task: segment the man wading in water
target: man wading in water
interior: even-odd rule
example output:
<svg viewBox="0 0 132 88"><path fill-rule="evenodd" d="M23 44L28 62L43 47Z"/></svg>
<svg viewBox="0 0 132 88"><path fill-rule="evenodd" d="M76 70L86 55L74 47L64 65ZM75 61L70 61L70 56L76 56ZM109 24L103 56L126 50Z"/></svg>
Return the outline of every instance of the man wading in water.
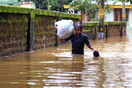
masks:
<svg viewBox="0 0 132 88"><path fill-rule="evenodd" d="M71 40L72 46L72 54L84 54L84 45L86 44L89 49L93 50L94 53L92 53L97 55L93 55L97 57L98 56L99 56L98 50L97 52L96 49L95 49L91 46L87 35L83 33L82 34L83 26L83 25L81 21L79 21L75 23L75 33L72 34L69 38L65 39L60 39L59 37L60 42L63 43L69 41L67 40Z"/></svg>

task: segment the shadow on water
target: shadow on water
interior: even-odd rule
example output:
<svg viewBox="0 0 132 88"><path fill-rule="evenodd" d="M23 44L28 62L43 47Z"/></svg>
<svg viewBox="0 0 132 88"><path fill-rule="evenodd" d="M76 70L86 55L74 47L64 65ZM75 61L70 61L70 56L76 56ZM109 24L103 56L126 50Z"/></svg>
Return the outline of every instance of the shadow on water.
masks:
<svg viewBox="0 0 132 88"><path fill-rule="evenodd" d="M120 37L112 37L107 39L101 40L90 41L92 45L100 51L100 53L101 57L95 58L93 56L93 52L86 47L85 48L85 54L83 55L71 55L71 45L69 44L64 45L57 47L47 48L44 50L28 53L18 54L11 57L1 57L0 60L0 88L132 88L132 74L131 76L132 70L131 71L132 65L132 44L130 35L126 36Z"/></svg>

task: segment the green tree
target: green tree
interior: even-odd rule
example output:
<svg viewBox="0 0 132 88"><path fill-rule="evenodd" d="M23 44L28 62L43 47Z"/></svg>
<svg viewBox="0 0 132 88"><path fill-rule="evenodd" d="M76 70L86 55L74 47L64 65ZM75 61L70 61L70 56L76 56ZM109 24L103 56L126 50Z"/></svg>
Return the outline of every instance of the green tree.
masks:
<svg viewBox="0 0 132 88"><path fill-rule="evenodd" d="M100 0L83 0L85 1L79 0L74 0L73 2L69 4L72 8L73 7L78 11L86 12L84 13L92 18L94 17L97 12L99 12L99 6ZM106 13L107 12L111 12L109 11L111 10L108 4L105 8Z"/></svg>
<svg viewBox="0 0 132 88"><path fill-rule="evenodd" d="M63 5L66 5L70 3L71 2L73 1L71 0L51 0L51 10L53 10L58 11L65 12Z"/></svg>
<svg viewBox="0 0 132 88"><path fill-rule="evenodd" d="M90 16L92 19L97 11L98 13L99 8L97 3L95 0L95 3L92 3L93 0L83 0L85 1L79 0L74 0L73 2L69 4L71 7L75 8L75 10L85 12L85 14Z"/></svg>
<svg viewBox="0 0 132 88"><path fill-rule="evenodd" d="M0 4L7 5L17 5L18 4L18 0L0 0Z"/></svg>
<svg viewBox="0 0 132 88"><path fill-rule="evenodd" d="M63 4L64 5L68 4L73 0L31 0L35 3L36 7L36 8L41 9L49 10L58 11L64 12Z"/></svg>

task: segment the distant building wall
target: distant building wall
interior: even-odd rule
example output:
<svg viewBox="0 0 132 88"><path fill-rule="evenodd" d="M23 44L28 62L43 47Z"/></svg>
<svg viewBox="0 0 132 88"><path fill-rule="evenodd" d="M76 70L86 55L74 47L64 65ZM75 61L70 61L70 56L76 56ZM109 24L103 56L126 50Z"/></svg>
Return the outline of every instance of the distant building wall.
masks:
<svg viewBox="0 0 132 88"><path fill-rule="evenodd" d="M19 7L30 8L34 8L35 10L36 6L35 8L35 3L31 2L23 2L18 5Z"/></svg>
<svg viewBox="0 0 132 88"><path fill-rule="evenodd" d="M129 23L127 24L129 24L128 28L131 29L132 29L132 9L130 9L129 14Z"/></svg>
<svg viewBox="0 0 132 88"><path fill-rule="evenodd" d="M129 19L131 19L132 19L132 9L130 9L129 14ZM131 21L132 21L132 20L129 20Z"/></svg>
<svg viewBox="0 0 132 88"><path fill-rule="evenodd" d="M114 11L112 9L110 13L106 13L105 16L105 21L114 21Z"/></svg>

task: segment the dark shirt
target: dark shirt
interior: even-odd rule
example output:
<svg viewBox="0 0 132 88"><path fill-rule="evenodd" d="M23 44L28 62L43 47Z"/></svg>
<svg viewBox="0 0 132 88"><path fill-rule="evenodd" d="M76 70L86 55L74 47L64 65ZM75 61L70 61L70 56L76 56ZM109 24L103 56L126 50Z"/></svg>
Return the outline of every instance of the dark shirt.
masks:
<svg viewBox="0 0 132 88"><path fill-rule="evenodd" d="M87 47L90 47L91 46L87 35L82 33L81 34L78 38L76 34L77 33L73 33L73 35L66 39L64 40L66 41L71 40L72 46L72 54L84 54L84 46L86 43Z"/></svg>

